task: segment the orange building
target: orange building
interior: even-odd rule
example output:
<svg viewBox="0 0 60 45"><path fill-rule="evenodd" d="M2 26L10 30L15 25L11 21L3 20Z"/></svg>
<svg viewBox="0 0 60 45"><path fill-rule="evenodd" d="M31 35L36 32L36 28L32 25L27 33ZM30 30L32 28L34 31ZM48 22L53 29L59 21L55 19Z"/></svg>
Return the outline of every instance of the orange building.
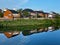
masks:
<svg viewBox="0 0 60 45"><path fill-rule="evenodd" d="M20 18L20 14L16 11L14 10L6 9L4 12L4 18L7 19L19 18Z"/></svg>

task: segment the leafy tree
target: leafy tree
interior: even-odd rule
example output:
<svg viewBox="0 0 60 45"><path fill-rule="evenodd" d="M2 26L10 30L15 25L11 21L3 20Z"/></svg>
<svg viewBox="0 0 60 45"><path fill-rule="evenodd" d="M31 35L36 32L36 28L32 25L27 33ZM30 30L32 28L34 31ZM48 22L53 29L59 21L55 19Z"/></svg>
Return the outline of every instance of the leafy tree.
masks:
<svg viewBox="0 0 60 45"><path fill-rule="evenodd" d="M0 17L3 17L3 13L1 11L0 13Z"/></svg>
<svg viewBox="0 0 60 45"><path fill-rule="evenodd" d="M55 19L60 19L60 14L52 11L53 12L51 13L55 15Z"/></svg>
<svg viewBox="0 0 60 45"><path fill-rule="evenodd" d="M23 15L26 17L30 16L30 12L34 12L33 11L32 9L24 9L23 11Z"/></svg>
<svg viewBox="0 0 60 45"><path fill-rule="evenodd" d="M28 17L30 15L29 12L25 11L23 11L23 13L24 17Z"/></svg>
<svg viewBox="0 0 60 45"><path fill-rule="evenodd" d="M18 9L17 12L20 13L21 16L23 9Z"/></svg>
<svg viewBox="0 0 60 45"><path fill-rule="evenodd" d="M22 11L22 9L18 9L17 12L21 13Z"/></svg>
<svg viewBox="0 0 60 45"><path fill-rule="evenodd" d="M3 13L1 9L0 10L0 17L3 17Z"/></svg>
<svg viewBox="0 0 60 45"><path fill-rule="evenodd" d="M59 26L60 24L60 14L55 12L52 14L55 14L55 18L54 25Z"/></svg>
<svg viewBox="0 0 60 45"><path fill-rule="evenodd" d="M22 11L33 12L33 10L31 9L25 9Z"/></svg>

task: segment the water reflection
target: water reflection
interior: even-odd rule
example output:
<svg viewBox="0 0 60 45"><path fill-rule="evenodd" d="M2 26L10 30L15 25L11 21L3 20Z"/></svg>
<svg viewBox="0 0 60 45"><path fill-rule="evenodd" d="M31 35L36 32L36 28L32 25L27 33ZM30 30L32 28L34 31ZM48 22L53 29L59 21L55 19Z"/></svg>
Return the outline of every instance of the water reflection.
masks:
<svg viewBox="0 0 60 45"><path fill-rule="evenodd" d="M19 31L20 30L7 31L0 31L0 45L60 45L60 37L59 33L60 35L60 30L59 26L55 26L43 27L42 26L36 29L33 29L33 28L29 30L25 30Z"/></svg>
<svg viewBox="0 0 60 45"><path fill-rule="evenodd" d="M51 27L48 27L44 28L44 27L32 30L26 30L22 31L22 34L25 36L31 35L36 33L40 33L49 31L52 32L59 29L59 27L49 26Z"/></svg>
<svg viewBox="0 0 60 45"><path fill-rule="evenodd" d="M37 29L28 30L18 31L11 31L3 32L1 33L5 33L4 34L7 38L11 38L17 36L22 32L23 36L27 36L38 33L47 32L49 31L52 32L59 29L59 27L49 26L51 27L41 27Z"/></svg>
<svg viewBox="0 0 60 45"><path fill-rule="evenodd" d="M4 35L8 38L9 38L19 35L21 33L18 31L14 31L10 32L4 32Z"/></svg>

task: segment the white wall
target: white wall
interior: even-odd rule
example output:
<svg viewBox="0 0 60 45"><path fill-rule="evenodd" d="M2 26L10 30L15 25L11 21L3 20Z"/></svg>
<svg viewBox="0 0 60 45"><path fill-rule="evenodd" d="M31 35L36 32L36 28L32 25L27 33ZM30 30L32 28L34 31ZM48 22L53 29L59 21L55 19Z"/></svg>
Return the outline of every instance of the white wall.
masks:
<svg viewBox="0 0 60 45"><path fill-rule="evenodd" d="M13 14L14 17L20 17L20 15L18 14Z"/></svg>
<svg viewBox="0 0 60 45"><path fill-rule="evenodd" d="M52 18L53 16L54 15L50 14L49 13L48 18Z"/></svg>

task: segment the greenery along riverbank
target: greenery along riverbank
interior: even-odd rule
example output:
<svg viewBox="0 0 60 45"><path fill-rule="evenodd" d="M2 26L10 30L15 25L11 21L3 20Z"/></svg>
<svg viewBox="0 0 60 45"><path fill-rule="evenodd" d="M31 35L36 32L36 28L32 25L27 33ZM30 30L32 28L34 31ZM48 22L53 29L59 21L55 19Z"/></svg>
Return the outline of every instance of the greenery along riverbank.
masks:
<svg viewBox="0 0 60 45"><path fill-rule="evenodd" d="M40 20L36 19L20 19L16 20L6 20L0 21L0 27L1 25L6 26L16 26L29 25L34 25L47 24L60 24L60 19L52 19L54 20L50 19L38 19Z"/></svg>
<svg viewBox="0 0 60 45"><path fill-rule="evenodd" d="M55 26L59 26L60 24L60 20L56 19L55 20L49 19L44 19L40 20L34 19L20 19L18 20L9 20L11 21L8 20L4 21L0 21L0 29L7 30L26 30L27 29L28 30L34 28L32 29L38 28L44 26L44 27L54 25Z"/></svg>
<svg viewBox="0 0 60 45"><path fill-rule="evenodd" d="M29 25L34 25L47 24L52 24L52 20L48 19L44 19L40 20L36 19L21 19L17 20L9 20L11 21L8 20L4 21L0 21L0 25L7 26L16 26Z"/></svg>

